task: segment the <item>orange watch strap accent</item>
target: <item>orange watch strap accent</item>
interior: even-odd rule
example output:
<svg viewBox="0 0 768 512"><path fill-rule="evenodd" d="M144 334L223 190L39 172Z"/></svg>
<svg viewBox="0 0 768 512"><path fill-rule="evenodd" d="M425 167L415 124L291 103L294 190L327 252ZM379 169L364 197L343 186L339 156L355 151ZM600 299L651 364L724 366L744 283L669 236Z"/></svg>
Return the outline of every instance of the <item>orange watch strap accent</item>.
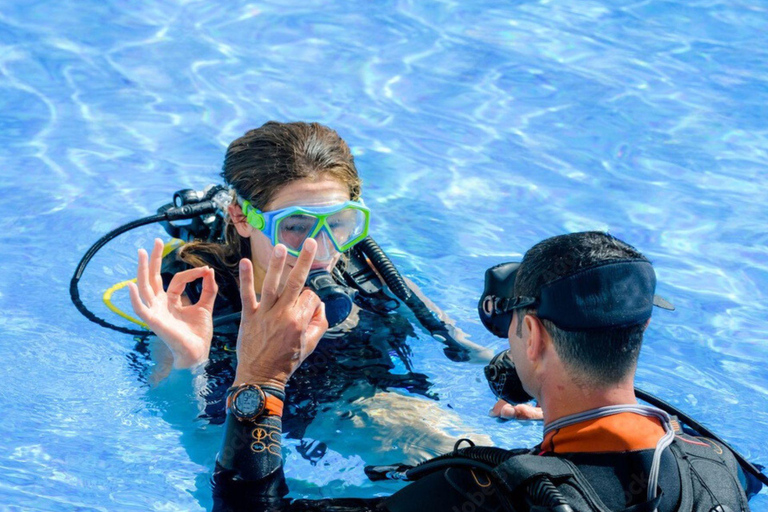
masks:
<svg viewBox="0 0 768 512"><path fill-rule="evenodd" d="M284 402L277 397L268 393L265 393L266 395L264 414L278 416L282 417L284 406Z"/></svg>

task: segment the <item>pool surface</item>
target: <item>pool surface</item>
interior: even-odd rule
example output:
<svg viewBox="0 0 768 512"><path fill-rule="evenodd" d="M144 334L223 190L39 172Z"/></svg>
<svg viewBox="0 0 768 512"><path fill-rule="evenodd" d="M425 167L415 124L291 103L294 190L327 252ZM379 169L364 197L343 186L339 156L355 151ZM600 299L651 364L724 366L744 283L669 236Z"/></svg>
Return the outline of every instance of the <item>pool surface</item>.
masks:
<svg viewBox="0 0 768 512"><path fill-rule="evenodd" d="M572 231L607 230L637 247L655 261L660 293L678 306L675 313L656 312L644 342L637 384L689 412L756 463L768 465L768 110L768 4L760 1L674 0L410 1L366 2L305 0L300 2L183 1L6 1L0 2L0 256L0 327L0 510L202 511L211 507L209 479L223 430L199 417L199 376L179 371L158 386L147 385L132 337L104 329L84 319L69 302L68 283L81 256L102 234L125 222L154 213L176 190L216 183L227 143L268 120L317 120L336 129L352 148L364 182L364 199L373 212L372 234L400 268L474 340L500 351L505 342L487 335L474 311L486 267L516 258L541 238ZM286 442L286 467L294 497L371 496L395 491L399 484L367 482L362 466L373 461L402 459L401 431L350 428L332 407L317 418L306 442L327 444L328 452L317 462L296 456L300 441ZM486 416L493 400L478 366L452 363L443 356L441 346L419 328L409 339L416 371L427 374L440 401L429 401L429 416L446 434L483 433L500 446L534 445L541 436L541 423L500 423ZM145 227L114 241L93 260L81 283L82 297L98 315L122 323L99 302L104 289L135 274L135 253L163 231ZM768 495L755 497L752 510L768 511Z"/></svg>

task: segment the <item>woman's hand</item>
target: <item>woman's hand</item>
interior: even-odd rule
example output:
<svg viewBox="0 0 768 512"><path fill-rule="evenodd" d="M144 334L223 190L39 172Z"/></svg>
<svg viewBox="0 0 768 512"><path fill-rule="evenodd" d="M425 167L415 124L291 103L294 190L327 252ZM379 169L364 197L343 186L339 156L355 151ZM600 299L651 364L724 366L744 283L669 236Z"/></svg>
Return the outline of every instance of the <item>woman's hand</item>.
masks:
<svg viewBox="0 0 768 512"><path fill-rule="evenodd" d="M257 301L254 288L252 262L246 258L240 261L240 289L242 304L242 314L237 343L237 355L238 363L234 385L246 383L272 386L283 388L289 377L313 351L328 328L324 305L316 294L310 290L303 290L316 250L316 243L314 239L304 241L304 246L282 290L280 285L286 259L286 248L281 244L276 245L272 254L262 288L261 301Z"/></svg>
<svg viewBox="0 0 768 512"><path fill-rule="evenodd" d="M526 404L512 405L503 400L499 400L489 412L489 416L504 419L533 420L543 420L543 413L541 408Z"/></svg>
<svg viewBox="0 0 768 512"><path fill-rule="evenodd" d="M160 272L162 262L163 242L156 238L150 258L144 249L139 250L137 283L129 283L129 289L132 306L135 312L168 347L173 355L175 368L188 368L208 359L213 332L212 312L218 289L214 276L214 270L206 266L187 270L175 274L165 292ZM185 304L182 295L187 284L199 278L203 278L203 286L200 300L195 304Z"/></svg>

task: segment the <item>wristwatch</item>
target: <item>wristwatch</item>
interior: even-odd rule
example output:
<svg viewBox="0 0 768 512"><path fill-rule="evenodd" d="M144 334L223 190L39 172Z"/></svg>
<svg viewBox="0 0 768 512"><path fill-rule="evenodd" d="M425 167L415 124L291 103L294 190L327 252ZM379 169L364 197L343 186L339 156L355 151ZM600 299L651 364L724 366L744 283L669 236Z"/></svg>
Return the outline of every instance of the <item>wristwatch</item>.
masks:
<svg viewBox="0 0 768 512"><path fill-rule="evenodd" d="M275 388L253 384L240 384L242 385L230 387L227 393L227 411L240 421L248 422L252 422L263 415L282 416L283 409L284 393L280 390Z"/></svg>

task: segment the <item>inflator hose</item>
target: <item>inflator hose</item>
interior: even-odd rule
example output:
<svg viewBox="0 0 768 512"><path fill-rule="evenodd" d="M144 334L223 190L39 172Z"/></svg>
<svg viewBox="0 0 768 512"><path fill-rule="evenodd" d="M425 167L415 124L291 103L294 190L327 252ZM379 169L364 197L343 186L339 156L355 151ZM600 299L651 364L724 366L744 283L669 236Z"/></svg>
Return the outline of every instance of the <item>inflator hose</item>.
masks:
<svg viewBox="0 0 768 512"><path fill-rule="evenodd" d="M456 362L464 362L469 360L469 351L451 336L445 325L435 314L408 286L395 266L386 254L369 235L358 244L361 250L371 261L376 269L381 275L389 289L413 312L417 319L432 335L446 346L444 350L447 357Z"/></svg>
<svg viewBox="0 0 768 512"><path fill-rule="evenodd" d="M490 472L496 467L518 454L498 447L476 446L465 447L421 463L407 471L408 478L414 480L450 464L451 461L461 460L466 462L460 465L471 465Z"/></svg>
<svg viewBox="0 0 768 512"><path fill-rule="evenodd" d="M103 246L118 236L133 229L146 225L163 221L172 221L188 219L216 211L216 206L211 200L206 202L169 209L160 214L150 216L130 222L111 231L99 239L83 256L76 269L70 283L70 293L71 299L77 309L89 320L101 326L120 332L137 336L147 335L150 331L132 329L112 324L98 317L85 306L80 298L78 284L89 262Z"/></svg>

